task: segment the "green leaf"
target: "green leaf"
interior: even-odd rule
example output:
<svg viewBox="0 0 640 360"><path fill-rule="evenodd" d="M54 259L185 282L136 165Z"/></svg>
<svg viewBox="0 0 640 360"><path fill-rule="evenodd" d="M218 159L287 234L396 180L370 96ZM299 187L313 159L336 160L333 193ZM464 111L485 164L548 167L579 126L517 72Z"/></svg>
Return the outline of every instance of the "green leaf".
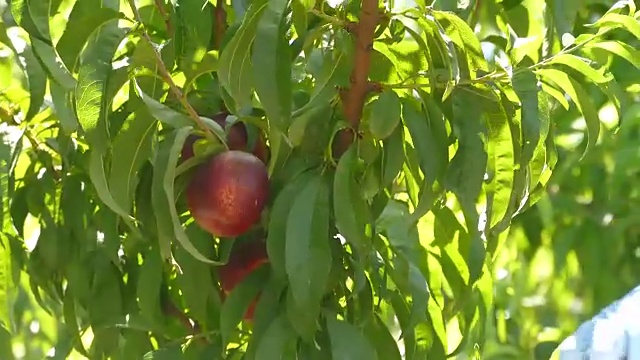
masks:
<svg viewBox="0 0 640 360"><path fill-rule="evenodd" d="M157 121L146 111L137 111L126 119L118 134L112 144L112 158L118 160L112 162L109 183L110 190L115 201L124 209L130 209L133 199L138 180L138 173L144 162L148 160L151 155L153 138L157 129Z"/></svg>
<svg viewBox="0 0 640 360"><path fill-rule="evenodd" d="M291 50L289 46L285 24L289 4L289 0L272 0L267 2L267 7L262 13L258 21L252 50L253 80L257 94L270 122L283 131L287 129L291 120L292 88Z"/></svg>
<svg viewBox="0 0 640 360"><path fill-rule="evenodd" d="M389 137L400 122L401 116L401 102L399 97L393 90L387 89L380 94L378 98L377 98L368 105L370 108L369 128L375 138L382 139Z"/></svg>
<svg viewBox="0 0 640 360"><path fill-rule="evenodd" d="M454 127L458 127L459 146L454 157L451 161L448 173L448 186L458 199L466 221L466 227L469 234L469 247L464 251L469 253L466 258L470 274L470 284L474 283L480 276L485 257L484 243L478 230L479 216L475 205L480 194L487 165L487 154L485 148L485 144L481 135L487 133L482 114L476 110L482 107L483 97L479 88L468 87L456 89L452 94Z"/></svg>
<svg viewBox="0 0 640 360"><path fill-rule="evenodd" d="M488 71L488 65L486 61L479 41L474 32L465 21L453 12L434 11L433 13L437 21L441 23L446 33L459 48L464 51L464 55L467 59L469 70L474 72L483 71Z"/></svg>
<svg viewBox="0 0 640 360"><path fill-rule="evenodd" d="M159 145L154 164L154 172L152 184L152 202L157 220L158 234L161 254L164 259L172 258L171 247L173 239L177 239L181 246L196 259L203 262L216 265L225 264L220 262L211 260L198 251L190 241L185 232L176 209L174 182L176 169L181 150L187 138L192 131L192 127L186 127L169 132Z"/></svg>
<svg viewBox="0 0 640 360"><path fill-rule="evenodd" d="M291 359L296 358L297 343L295 334L285 316L280 316L273 320L261 338L256 353L255 360L272 360Z"/></svg>
<svg viewBox="0 0 640 360"><path fill-rule="evenodd" d="M202 14L210 14L212 9L212 5L206 2L188 1L180 4L175 10L177 16L176 47L177 62L178 68L186 73L193 71L198 65L206 53L202 50L209 48L211 42L212 28L214 20L212 16L203 16Z"/></svg>
<svg viewBox="0 0 640 360"><path fill-rule="evenodd" d="M53 104L62 129L67 136L78 130L79 123L73 108L73 92L66 91L62 86L55 82L50 82L50 92Z"/></svg>
<svg viewBox="0 0 640 360"><path fill-rule="evenodd" d="M174 128L178 129L195 125L195 121L190 117L171 108L159 102L144 92L136 80L134 85L135 93L147 107L151 115L160 122ZM226 134L224 129L217 123L213 120L201 116L200 119L214 134L220 141L226 139Z"/></svg>
<svg viewBox="0 0 640 360"><path fill-rule="evenodd" d="M66 91L72 91L76 85L76 81L75 79L59 58L53 47L48 43L34 37L31 37L31 43L35 54L44 66L44 69L48 72L52 79L62 86Z"/></svg>
<svg viewBox="0 0 640 360"><path fill-rule="evenodd" d="M247 50L250 49L256 35L256 31L262 12L266 10L269 3L261 1L252 4L243 18L241 26L221 52L217 73L221 84L229 93L235 102L237 107L233 112L238 113L241 109L250 104L250 98L252 94L253 82L253 78L251 68L251 52Z"/></svg>
<svg viewBox="0 0 640 360"><path fill-rule="evenodd" d="M324 177L319 174L310 180L293 201L287 220L285 258L285 265L291 291L297 306L306 310L309 317L315 318L320 311L320 305L328 282L332 259L329 243L329 189Z"/></svg>
<svg viewBox="0 0 640 360"><path fill-rule="evenodd" d="M12 348L12 336L10 332L5 328L0 326L0 355L3 359L10 360L15 360Z"/></svg>
<svg viewBox="0 0 640 360"><path fill-rule="evenodd" d="M144 355L143 360L167 360L182 359L183 357L180 344L173 344L147 353Z"/></svg>
<svg viewBox="0 0 640 360"><path fill-rule="evenodd" d="M14 287L12 276L12 257L11 250L8 239L4 234L0 233L0 327L11 333L14 329L13 318L13 302L15 286ZM0 174L4 178L4 174Z"/></svg>
<svg viewBox="0 0 640 360"><path fill-rule="evenodd" d="M597 111L589 95L578 82L565 73L561 71L553 69L544 69L536 71L540 76L550 82L556 84L559 89L563 89L571 98L579 110L583 115L586 122L588 139L587 145L582 155L583 158L588 151L595 146L600 134L600 122Z"/></svg>
<svg viewBox="0 0 640 360"><path fill-rule="evenodd" d="M136 292L141 315L147 319L150 323L161 325L163 317L161 310L160 294L163 278L163 272L162 259L156 247L146 252L143 263L139 270L137 285L137 290Z"/></svg>
<svg viewBox="0 0 640 360"><path fill-rule="evenodd" d="M114 211L125 219L129 227L133 228L132 219L128 211L122 208L113 197L109 190L105 171L104 158L108 145L108 123L105 110L109 108L111 100L105 97L108 81L112 72L111 62L113 55L126 33L120 28L104 24L100 32L95 35L82 53L82 59L75 91L75 104L79 122L83 129L91 149L90 166L90 174L91 180L96 189L101 200Z"/></svg>
<svg viewBox="0 0 640 360"><path fill-rule="evenodd" d="M185 74L187 78L184 88L184 94L188 93L191 89L196 80L201 76L205 74L216 72L218 70L219 56L218 51L210 51L205 53L200 62L196 63L194 68L189 71Z"/></svg>
<svg viewBox="0 0 640 360"><path fill-rule="evenodd" d="M635 36L640 41L640 22L636 19L630 16L623 15L614 13L608 13L593 24L587 26L592 28L597 27L614 29L617 28L621 28L627 31Z"/></svg>
<svg viewBox="0 0 640 360"><path fill-rule="evenodd" d="M67 21L65 30L56 45L56 49L61 59L68 69L73 71L76 67L79 55L91 35L93 34L107 22L120 17L120 13L113 9L105 7L90 1L76 1Z"/></svg>
<svg viewBox="0 0 640 360"><path fill-rule="evenodd" d="M364 251L367 246L367 240L365 236L365 222L362 214L358 211L364 206L362 196L356 191L358 186L355 181L354 174L354 170L357 164L357 146L351 146L342 156L339 161L336 169L333 187L333 199L334 213L336 221L336 227L349 244L350 244L359 252Z"/></svg>
<svg viewBox="0 0 640 360"><path fill-rule="evenodd" d="M222 336L223 343L227 344L232 333L236 327L241 321L245 313L250 305L259 294L263 284L268 280L268 265L263 265L246 276L241 282L236 285L224 301L222 305L220 320L220 332Z"/></svg>
<svg viewBox="0 0 640 360"><path fill-rule="evenodd" d="M89 356L86 351L86 350L81 342L81 335L79 329L77 318L76 307L75 295L72 290L68 287L65 292L63 300L63 318L66 326L73 339L74 344L76 349L79 349L80 353L87 357Z"/></svg>
<svg viewBox="0 0 640 360"><path fill-rule="evenodd" d="M327 316L326 321L329 334L331 341L331 347L333 360L345 360L358 359L377 360L378 356L376 350L362 332L351 324L337 319L333 316Z"/></svg>
<svg viewBox="0 0 640 360"><path fill-rule="evenodd" d="M94 276L92 280L90 301L88 305L89 317L91 326L97 329L103 330L104 328L120 322L123 316L122 278L122 274L108 258L104 251L101 251L96 253L93 259L95 268Z"/></svg>
<svg viewBox="0 0 640 360"><path fill-rule="evenodd" d="M175 248L175 258L183 272L177 276L177 281L179 285L185 305L188 307L190 316L203 326L207 326L210 321L209 310L209 304L213 301L220 307L220 300L215 287L211 287L214 283L211 272L211 268L208 264L193 260L192 256L181 246ZM196 223L191 223L186 230L188 237L196 248L207 257L211 258L213 254L214 248L212 245L212 236L201 228ZM228 258L223 260L222 254L219 259L226 262Z"/></svg>
<svg viewBox="0 0 640 360"><path fill-rule="evenodd" d="M443 138L436 135L447 135L438 133L437 129L445 125L436 123L445 121L441 115L436 117L436 111L421 113L422 108L415 101L405 98L403 101L403 109L402 116L413 141L413 145L417 152L420 167L430 187L436 181L440 179L446 170L449 157L448 150ZM428 105L436 106L435 103Z"/></svg>
<svg viewBox="0 0 640 360"><path fill-rule="evenodd" d="M337 50L332 53L330 52L324 55L321 55L323 59L321 71L315 78L315 82L313 90L307 103L293 112L292 117L297 117L309 110L315 107L320 107L325 105L332 100L337 93L336 87L340 81L349 62L344 52Z"/></svg>
<svg viewBox="0 0 640 360"><path fill-rule="evenodd" d="M488 171L491 181L487 187L487 196L490 200L491 205L488 222L490 227L494 227L507 216L512 215L507 213L511 206L511 198L513 189L514 177L514 173L516 166L516 160L514 152L514 144L507 114L498 97L492 100L487 100L485 104L488 132L489 136L488 141Z"/></svg>
<svg viewBox="0 0 640 360"><path fill-rule="evenodd" d="M286 261L286 251L288 219L291 211L291 205L307 183L313 179L314 172L307 172L295 177L276 196L271 212L267 238L267 252L272 265L274 276L285 279L287 275L285 263Z"/></svg>
<svg viewBox="0 0 640 360"><path fill-rule="evenodd" d="M535 73L528 69L522 69L518 70L514 76L513 81L513 88L520 100L521 104L521 117L524 142L520 159L520 164L527 164L533 156L535 150L540 142L540 125L538 115L538 97L537 78Z"/></svg>
<svg viewBox="0 0 640 360"><path fill-rule="evenodd" d="M373 323L371 323L364 327L364 332L369 340L375 347L379 359L392 360L401 360L402 357L398 348L396 341L383 321L378 314L375 314Z"/></svg>
<svg viewBox="0 0 640 360"><path fill-rule="evenodd" d="M404 347L404 351L406 359L415 359L414 355L416 351L416 343L415 330L409 326L409 317L410 315L406 301L399 292L395 291L390 293L389 297L389 301L394 311L395 315L398 320L399 325L402 330L402 339Z"/></svg>
<svg viewBox="0 0 640 360"><path fill-rule="evenodd" d="M597 70L590 66L592 62L591 60L578 57L574 55L565 53L554 57L548 62L549 65L558 64L564 65L581 73L590 80L597 84L606 83L612 80L613 76L610 74L605 74L606 69L604 68Z"/></svg>
<svg viewBox="0 0 640 360"><path fill-rule="evenodd" d="M383 176L381 186L386 187L390 185L398 175L402 169L404 161L404 139L403 135L404 131L403 127L399 126L391 133L392 134L383 141L383 167L382 172Z"/></svg>
<svg viewBox="0 0 640 360"><path fill-rule="evenodd" d="M580 8L580 4L577 2L572 2L560 0L546 0L546 3L552 14L553 18L553 23L556 32L556 36L560 37L565 34L573 32L575 20L578 12Z"/></svg>
<svg viewBox="0 0 640 360"><path fill-rule="evenodd" d="M25 116L25 121L29 121L38 114L44 101L44 97L46 92L47 78L46 74L40 63L36 58L31 47L25 47L21 55L25 58L25 71L28 79L29 101L29 107Z"/></svg>
<svg viewBox="0 0 640 360"><path fill-rule="evenodd" d="M618 41L603 41L601 42L594 42L587 45L586 46L587 49L600 49L622 58L630 63L637 68L640 68L640 50L628 44Z"/></svg>

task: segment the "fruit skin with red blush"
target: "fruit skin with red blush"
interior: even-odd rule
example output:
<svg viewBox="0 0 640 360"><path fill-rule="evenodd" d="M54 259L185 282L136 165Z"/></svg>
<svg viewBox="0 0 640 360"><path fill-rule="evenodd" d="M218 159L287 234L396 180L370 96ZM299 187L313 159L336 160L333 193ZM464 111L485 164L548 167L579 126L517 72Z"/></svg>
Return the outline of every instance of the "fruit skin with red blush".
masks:
<svg viewBox="0 0 640 360"><path fill-rule="evenodd" d="M198 166L187 187L187 205L196 223L207 232L220 237L236 237L248 231L259 219L268 199L269 191L269 181L267 168L258 158L247 152L233 150L219 153Z"/></svg>
<svg viewBox="0 0 640 360"><path fill-rule="evenodd" d="M226 296L241 282L252 272L262 265L269 262L265 241L263 240L247 241L239 243L235 243L229 258L227 264L218 267L218 273L224 296ZM255 307L260 296L257 296L250 304L244 316L245 320L252 320Z"/></svg>

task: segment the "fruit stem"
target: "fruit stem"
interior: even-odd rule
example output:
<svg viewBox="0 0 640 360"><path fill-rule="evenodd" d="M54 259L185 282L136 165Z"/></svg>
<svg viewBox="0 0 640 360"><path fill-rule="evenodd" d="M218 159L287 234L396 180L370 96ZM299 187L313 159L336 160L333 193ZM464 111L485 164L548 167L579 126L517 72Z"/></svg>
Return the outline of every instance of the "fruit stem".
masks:
<svg viewBox="0 0 640 360"><path fill-rule="evenodd" d="M344 107L344 113L345 117L355 132L357 132L361 118L366 97L371 90L368 79L375 32L380 16L377 0L361 0L361 12L357 24L353 25L352 32L355 38L355 45L354 64L350 79L351 83L350 88L341 93L341 97ZM356 137L350 131L344 131L339 134L339 153L344 153Z"/></svg>
<svg viewBox="0 0 640 360"><path fill-rule="evenodd" d="M226 144L225 140L220 138L212 132L209 128L200 118L196 111L189 103L177 86L173 80L154 44L144 27L140 14L135 4L135 0L128 0L129 5L133 13L135 21L141 26L142 34L143 39L148 42L148 45L152 48L160 74L165 81L169 86L171 91L180 102L186 110L189 116L193 119L196 124L204 133L207 138L212 141L219 140L224 144Z"/></svg>

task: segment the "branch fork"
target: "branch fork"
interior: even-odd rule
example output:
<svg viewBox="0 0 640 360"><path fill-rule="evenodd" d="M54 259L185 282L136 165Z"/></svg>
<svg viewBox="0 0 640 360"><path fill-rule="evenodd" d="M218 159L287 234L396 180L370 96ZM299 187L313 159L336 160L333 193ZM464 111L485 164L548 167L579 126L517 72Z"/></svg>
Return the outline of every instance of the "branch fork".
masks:
<svg viewBox="0 0 640 360"><path fill-rule="evenodd" d="M340 132L338 140L337 156L342 155L352 143L354 139L354 132L357 133L361 119L364 105L368 94L382 88L379 84L373 83L368 80L371 62L371 53L373 46L376 28L382 15L379 10L377 0L362 0L362 6L358 23L351 23L347 24L346 28L355 38L355 45L354 66L350 77L351 83L351 87L341 92L344 115L352 129Z"/></svg>

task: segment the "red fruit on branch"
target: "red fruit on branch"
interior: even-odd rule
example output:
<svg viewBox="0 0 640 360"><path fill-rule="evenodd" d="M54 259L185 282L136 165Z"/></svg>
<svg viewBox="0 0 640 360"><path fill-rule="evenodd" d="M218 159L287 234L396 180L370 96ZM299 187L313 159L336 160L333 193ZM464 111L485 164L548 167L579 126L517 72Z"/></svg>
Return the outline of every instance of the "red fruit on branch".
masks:
<svg viewBox="0 0 640 360"><path fill-rule="evenodd" d="M263 162L253 155L242 151L226 151L213 157L199 166L187 187L187 205L196 223L205 230L215 235L223 237L236 237L246 232L259 220L263 209L268 199L269 187L268 171Z"/></svg>
<svg viewBox="0 0 640 360"><path fill-rule="evenodd" d="M259 241L248 241L234 244L234 247L226 264L218 268L218 272L221 285L224 295L227 295L252 272L262 265L269 261L265 242L261 240ZM245 320L252 320L255 307L259 297L258 295L250 304L244 316Z"/></svg>

